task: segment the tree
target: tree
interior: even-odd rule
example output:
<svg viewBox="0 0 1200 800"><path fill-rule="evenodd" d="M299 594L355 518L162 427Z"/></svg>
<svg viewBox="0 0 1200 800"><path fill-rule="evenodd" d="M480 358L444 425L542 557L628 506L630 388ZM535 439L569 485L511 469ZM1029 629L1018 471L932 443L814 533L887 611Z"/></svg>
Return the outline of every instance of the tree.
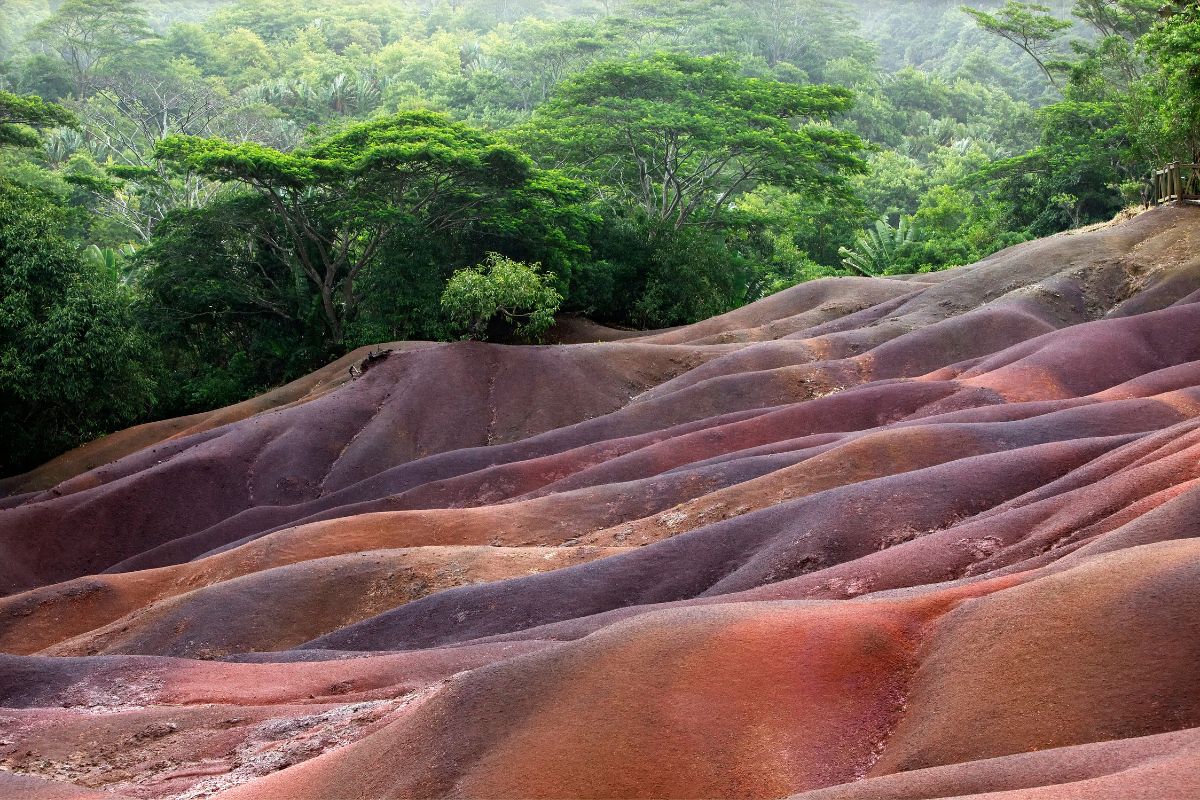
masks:
<svg viewBox="0 0 1200 800"><path fill-rule="evenodd" d="M155 157L157 143L174 134L205 136L238 134L238 106L216 81L202 77L192 63L181 59L155 63L151 69L117 70L97 81L97 92L77 106L91 150L105 169L83 172L76 170L68 178L92 190L107 214L126 228L138 241L146 241L169 212L177 208L194 208L210 200L218 186L193 172L173 170Z"/></svg>
<svg viewBox="0 0 1200 800"><path fill-rule="evenodd" d="M573 20L554 23L527 18L509 29L492 32L480 42L480 56L488 66L466 77L457 88L459 92L479 95L526 115L534 108L545 101L562 80L598 58L607 44L612 44L614 34L604 22L593 23Z"/></svg>
<svg viewBox="0 0 1200 800"><path fill-rule="evenodd" d="M57 53L66 62L72 71L76 99L83 99L95 70L115 60L139 41L151 37L152 33L146 22L145 13L134 0L65 0L55 13L35 27L29 38Z"/></svg>
<svg viewBox="0 0 1200 800"><path fill-rule="evenodd" d="M182 136L167 137L158 147L158 155L176 168L247 188L259 196L284 229L247 220L257 243L309 281L317 292L332 345L342 346L346 324L362 301L354 282L387 242L397 236L415 238L435 236L480 222L493 202L528 184L534 172L528 158L484 133L434 112L412 111L353 125L308 147L287 153L253 143L236 144L217 139Z"/></svg>
<svg viewBox="0 0 1200 800"><path fill-rule="evenodd" d="M912 244L915 234L915 228L908 217L901 217L897 227L892 227L886 218L876 221L873 228L859 234L854 243L854 249L843 248L839 251L843 258L843 266L870 278L895 272L905 249Z"/></svg>
<svg viewBox="0 0 1200 800"><path fill-rule="evenodd" d="M46 102L36 95L21 96L0 90L0 147L7 145L31 147L39 145L40 141L35 131L59 127L73 127L78 124L74 115L69 111L57 105Z"/></svg>
<svg viewBox="0 0 1200 800"><path fill-rule="evenodd" d="M149 242L130 259L145 297L143 319L155 338L163 360L173 379L160 393L161 413L182 414L230 404L300 376L327 361L330 351L317 290L295 264L258 245L260 226L270 226L269 236L284 239L287 229L260 195L236 191L201 207L175 210L158 226Z"/></svg>
<svg viewBox="0 0 1200 800"><path fill-rule="evenodd" d="M1200 162L1200 6L1177 4L1178 8L1138 42L1139 49L1150 61L1154 71L1135 89L1137 103L1131 121L1139 130L1145 149L1155 153L1159 166L1169 160L1186 159L1194 163Z"/></svg>
<svg viewBox="0 0 1200 800"><path fill-rule="evenodd" d="M441 296L440 305L455 327L471 338L487 338L489 324L496 320L515 327L516 335L535 340L552 325L563 298L542 273L540 264L525 264L491 252L484 264L454 272Z"/></svg>
<svg viewBox="0 0 1200 800"><path fill-rule="evenodd" d="M1030 151L1014 158L997 160L980 170L980 179L990 182L1008 198L1013 208L1013 224L1036 236L1044 236L1069 228L1110 219L1126 205L1121 193L1122 184L1137 177L1141 170L1130 156L1130 136L1120 105L1114 102L1084 102L1067 100L1042 108L1037 114L1043 131L1041 144Z"/></svg>
<svg viewBox="0 0 1200 800"><path fill-rule="evenodd" d="M147 341L133 318L130 296L115 274L78 256L60 232L66 227L62 212L39 192L0 181L0 437L6 444L0 451L0 475L26 469L64 450L129 424L147 412L153 403L155 384L145 365L151 360Z"/></svg>
<svg viewBox="0 0 1200 800"><path fill-rule="evenodd" d="M1162 0L1076 0L1072 13L1077 17L1092 25L1102 36L1120 36L1133 40L1146 33L1159 17L1159 11L1163 6Z"/></svg>
<svg viewBox="0 0 1200 800"><path fill-rule="evenodd" d="M813 76L823 76L832 62L845 57L870 63L871 54L866 44L856 33L858 22L850 7L837 0L739 0L734 6L753 51L773 67L780 64L790 64Z"/></svg>
<svg viewBox="0 0 1200 800"><path fill-rule="evenodd" d="M838 244L851 241L861 228L861 220L868 212L858 196L835 196L823 197L809 193L795 193L764 185L739 198L737 210L738 225L729 232L740 240L738 249L748 253L752 274L744 300L753 301L801 282L843 273Z"/></svg>
<svg viewBox="0 0 1200 800"><path fill-rule="evenodd" d="M962 10L973 18L982 30L1000 37L1012 43L1030 56L1052 85L1057 87L1058 83L1050 68L1048 60L1054 53L1056 43L1066 30L1072 27L1072 22L1055 18L1047 6L1010 0L994 14L963 5Z"/></svg>
<svg viewBox="0 0 1200 800"><path fill-rule="evenodd" d="M603 62L564 82L550 101L538 109L522 137L537 153L595 181L603 198L636 206L654 225L677 231L687 225L714 226L739 195L763 182L797 190L818 190L844 185L844 174L865 168L858 154L862 144L858 137L826 124L830 118L849 109L853 98L848 90L824 85L800 86L741 76L739 66L729 59L660 54L646 60Z"/></svg>
<svg viewBox="0 0 1200 800"><path fill-rule="evenodd" d="M729 311L745 303L754 277L751 261L730 242L723 231L699 227L688 227L680 230L663 232L650 246L647 257L632 282L639 290L625 301L633 307L629 310L630 321L641 327L656 328L692 323ZM630 286L620 285L618 291L623 294L629 292Z"/></svg>

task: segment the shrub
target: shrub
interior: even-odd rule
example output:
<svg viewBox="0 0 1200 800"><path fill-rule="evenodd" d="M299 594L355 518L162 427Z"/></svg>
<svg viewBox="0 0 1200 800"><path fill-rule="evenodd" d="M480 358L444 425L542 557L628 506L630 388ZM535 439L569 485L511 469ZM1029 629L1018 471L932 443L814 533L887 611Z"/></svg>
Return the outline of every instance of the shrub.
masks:
<svg viewBox="0 0 1200 800"><path fill-rule="evenodd" d="M526 264L491 252L482 265L457 271L451 278L441 296L440 304L452 326L467 338L487 339L489 325L496 321L513 326L517 335L525 339L536 340L552 325L563 298L540 271L540 264Z"/></svg>

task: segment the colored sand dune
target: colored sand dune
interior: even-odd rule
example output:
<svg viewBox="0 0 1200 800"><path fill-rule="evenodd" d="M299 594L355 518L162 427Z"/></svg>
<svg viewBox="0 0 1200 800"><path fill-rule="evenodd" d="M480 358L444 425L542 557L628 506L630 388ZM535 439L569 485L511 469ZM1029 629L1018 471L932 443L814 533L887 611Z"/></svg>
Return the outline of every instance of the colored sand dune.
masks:
<svg viewBox="0 0 1200 800"><path fill-rule="evenodd" d="M535 347L401 342L358 375L359 351L306 379L230 409L119 432L0 486L0 798L792 798L799 800L1200 797L1200 208L1161 208L1122 223L1021 245L974 265L921 276L816 280L695 326L633 336L575 320L557 331L564 344Z"/></svg>

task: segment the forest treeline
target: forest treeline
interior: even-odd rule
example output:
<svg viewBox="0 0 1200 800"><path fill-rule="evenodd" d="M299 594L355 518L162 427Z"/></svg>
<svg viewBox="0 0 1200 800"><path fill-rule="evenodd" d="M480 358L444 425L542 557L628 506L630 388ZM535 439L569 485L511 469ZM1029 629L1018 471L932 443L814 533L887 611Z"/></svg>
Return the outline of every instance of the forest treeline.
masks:
<svg viewBox="0 0 1200 800"><path fill-rule="evenodd" d="M694 322L814 277L928 271L971 262L1023 240L1102 220L1139 201L1150 169L1174 160L1200 161L1200 11L1196 3L1153 0L1061 0L1047 4L782 0L183 0L6 0L0 11L0 439L0 474L26 469L64 449L130 423L226 405L298 376L353 347L390 340L499 336L536 339L562 310L633 328Z"/></svg>

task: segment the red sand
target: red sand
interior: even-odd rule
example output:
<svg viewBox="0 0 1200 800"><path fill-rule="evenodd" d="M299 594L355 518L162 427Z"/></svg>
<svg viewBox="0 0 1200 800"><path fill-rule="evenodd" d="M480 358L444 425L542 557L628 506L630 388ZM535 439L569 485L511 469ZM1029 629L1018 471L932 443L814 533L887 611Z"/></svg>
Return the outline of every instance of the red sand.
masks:
<svg viewBox="0 0 1200 800"><path fill-rule="evenodd" d="M348 378L359 351L296 383L229 409L119 432L0 485L0 798L34 798L787 798L802 800L1200 798L1200 298L1200 209L1164 207L1111 227L1029 243L950 272L893 279L832 279L802 285L721 317L670 331L637 334L564 319L553 347L404 343L355 381Z"/></svg>

